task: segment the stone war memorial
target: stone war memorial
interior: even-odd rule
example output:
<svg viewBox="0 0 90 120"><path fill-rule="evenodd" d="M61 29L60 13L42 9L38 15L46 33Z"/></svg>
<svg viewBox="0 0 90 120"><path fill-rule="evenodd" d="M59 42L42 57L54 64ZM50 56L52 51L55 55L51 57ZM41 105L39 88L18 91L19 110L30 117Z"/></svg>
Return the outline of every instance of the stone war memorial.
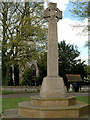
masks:
<svg viewBox="0 0 90 120"><path fill-rule="evenodd" d="M58 75L58 46L57 23L61 18L62 20L62 12L57 8L57 4L55 3L51 3L50 1L49 6L44 12L44 20L45 18L48 22L48 45L47 62L47 75L45 79L44 77L42 84L39 96L31 97L31 101L29 102L25 102L19 103L18 108L18 115L23 117L30 118L79 118L88 113L88 105L84 103L78 102L76 102L76 97L70 96L67 95L63 79Z"/></svg>
<svg viewBox="0 0 90 120"><path fill-rule="evenodd" d="M19 103L19 115L21 116L35 118L78 118L88 113L88 105L80 103L76 103L76 97L68 96L67 95L65 88L64 83L62 78L58 76L58 46L57 23L61 18L62 20L62 12L57 8L57 4L55 3L50 3L48 8L44 11L44 17L48 22L48 45L47 62L47 77L43 79L43 81L40 92L40 96L32 97L30 102L27 102Z"/></svg>

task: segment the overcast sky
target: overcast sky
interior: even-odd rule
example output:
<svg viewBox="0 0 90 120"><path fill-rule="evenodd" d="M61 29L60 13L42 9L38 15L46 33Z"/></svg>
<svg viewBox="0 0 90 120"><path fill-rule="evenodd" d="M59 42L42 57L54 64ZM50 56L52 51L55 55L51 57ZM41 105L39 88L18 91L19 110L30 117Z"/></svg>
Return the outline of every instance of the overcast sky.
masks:
<svg viewBox="0 0 90 120"><path fill-rule="evenodd" d="M62 11L63 11L63 17L60 21L59 19L58 26L58 40L59 42L63 40L65 40L67 44L68 43L73 44L78 46L78 50L79 50L81 54L80 53L80 57L82 60L86 60L86 63L88 63L88 49L89 48L85 47L85 42L88 41L88 32L82 32L84 27L85 29L88 24L88 19L84 19L82 22L79 18L73 17L71 15L71 11L70 13L69 9L72 9L72 4L68 1L70 0L48 0L51 2L57 3L57 7ZM77 26L78 27L73 27L73 26Z"/></svg>

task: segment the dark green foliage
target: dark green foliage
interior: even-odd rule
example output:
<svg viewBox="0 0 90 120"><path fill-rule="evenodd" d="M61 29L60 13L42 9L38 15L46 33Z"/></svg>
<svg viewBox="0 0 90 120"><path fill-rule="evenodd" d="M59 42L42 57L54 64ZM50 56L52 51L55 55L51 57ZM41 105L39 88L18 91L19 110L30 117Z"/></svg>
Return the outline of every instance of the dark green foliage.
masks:
<svg viewBox="0 0 90 120"><path fill-rule="evenodd" d="M82 63L80 59L78 62L78 59L76 65L73 66L72 70L73 74L80 74L83 81L84 77L86 77L87 76L86 65L84 60Z"/></svg>
<svg viewBox="0 0 90 120"><path fill-rule="evenodd" d="M21 85L30 86L32 82L32 68L31 70L28 66L24 71L24 72L22 76Z"/></svg>
<svg viewBox="0 0 90 120"><path fill-rule="evenodd" d="M40 78L39 76L38 80L40 81L40 85L42 83L43 77L46 77L47 73L47 52L43 52L45 53L41 53L38 58L37 63L39 71Z"/></svg>
<svg viewBox="0 0 90 120"><path fill-rule="evenodd" d="M12 66L10 69L9 81L8 85L11 86L13 86L14 85L12 75Z"/></svg>
<svg viewBox="0 0 90 120"><path fill-rule="evenodd" d="M6 76L2 77L2 84L3 86L7 86L9 83L9 77L4 77Z"/></svg>
<svg viewBox="0 0 90 120"><path fill-rule="evenodd" d="M90 82L90 65L88 65L85 67L86 69L87 76L84 77L84 81L89 84Z"/></svg>
<svg viewBox="0 0 90 120"><path fill-rule="evenodd" d="M68 44L67 45L65 41L62 41L62 42L58 44L59 52L59 60L58 58L59 62L59 74L62 78L63 77L65 84L66 86L67 84L67 80L65 74L80 74L82 78L83 79L86 75L87 77L86 66L85 64L84 61L82 63L80 58L79 60L78 58L80 54L80 52L78 50L77 46L72 45ZM47 53L45 52L43 53L41 53L38 58L37 63L39 70L39 72L40 76L38 80L40 83L41 84L44 76L45 77L47 74Z"/></svg>
<svg viewBox="0 0 90 120"><path fill-rule="evenodd" d="M86 68L88 74L90 75L90 65L87 65Z"/></svg>
<svg viewBox="0 0 90 120"><path fill-rule="evenodd" d="M15 86L19 86L19 66L20 65L16 64L14 66L14 74Z"/></svg>
<svg viewBox="0 0 90 120"><path fill-rule="evenodd" d="M7 78L6 75L6 68L5 63L4 65L2 61L2 85L7 85L9 80L8 76Z"/></svg>
<svg viewBox="0 0 90 120"><path fill-rule="evenodd" d="M66 75L65 74L66 72L70 73L71 71L71 67L77 63L77 60L74 59L79 56L80 53L78 52L77 48L72 45L68 44L67 45L65 41L61 41L63 42L59 43L58 48L59 46L59 62L60 72L60 76Z"/></svg>
<svg viewBox="0 0 90 120"><path fill-rule="evenodd" d="M85 67L86 65L85 66L84 62L85 61L81 62L81 59L76 58L79 57L80 53L77 48L77 47L73 45L68 44L67 45L65 41L62 41L62 42L58 44L59 50L59 74L62 78L63 76L63 78L65 82L65 84L67 84L67 80L66 79L65 74L80 74L83 80L84 76L88 75L86 73Z"/></svg>

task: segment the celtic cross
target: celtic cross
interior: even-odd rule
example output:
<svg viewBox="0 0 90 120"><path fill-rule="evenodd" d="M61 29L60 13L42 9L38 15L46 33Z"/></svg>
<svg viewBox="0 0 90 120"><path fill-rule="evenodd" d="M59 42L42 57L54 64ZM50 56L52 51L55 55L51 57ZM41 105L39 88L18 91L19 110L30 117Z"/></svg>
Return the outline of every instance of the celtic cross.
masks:
<svg viewBox="0 0 90 120"><path fill-rule="evenodd" d="M58 76L58 44L57 29L57 22L60 21L58 20L62 18L62 12L57 8L57 4L55 3L50 3L48 8L44 11L44 17L47 21L48 19L48 46L47 61L47 76Z"/></svg>
<svg viewBox="0 0 90 120"><path fill-rule="evenodd" d="M49 20L56 19L58 23L59 19L62 19L62 11L61 11L55 6L58 4L54 3L50 3L48 8L44 11L44 18L49 21Z"/></svg>
<svg viewBox="0 0 90 120"><path fill-rule="evenodd" d="M48 44L47 59L47 75L43 80L43 81L40 92L40 96L45 98L50 97L52 98L65 97L66 95L64 83L62 78L60 78L58 71L58 38L57 27L57 23L62 17L62 12L57 8L57 4L55 3L50 3L48 8L44 11L44 17L48 22Z"/></svg>

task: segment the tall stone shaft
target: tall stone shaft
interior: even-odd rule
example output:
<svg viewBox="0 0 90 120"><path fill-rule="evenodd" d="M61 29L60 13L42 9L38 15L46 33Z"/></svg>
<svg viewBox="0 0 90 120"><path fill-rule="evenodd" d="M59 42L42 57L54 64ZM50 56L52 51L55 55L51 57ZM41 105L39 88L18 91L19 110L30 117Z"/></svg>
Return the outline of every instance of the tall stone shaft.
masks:
<svg viewBox="0 0 90 120"><path fill-rule="evenodd" d="M58 76L58 44L57 29L57 20L55 19L51 19L48 24L48 46L47 61L47 76Z"/></svg>
<svg viewBox="0 0 90 120"><path fill-rule="evenodd" d="M62 12L55 6L58 4L54 3L50 3L48 8L44 11L44 17L47 21L48 19L48 46L47 61L47 76L58 76L58 44L57 29L57 22L60 21L58 20L62 18Z"/></svg>
<svg viewBox="0 0 90 120"><path fill-rule="evenodd" d="M62 18L62 12L58 9L56 5L58 4L54 3L50 3L48 8L44 11L44 17L47 21L48 19L48 45L47 60L47 77L43 79L43 81L40 92L40 96L44 98L58 98L65 97L66 95L65 88L64 84L63 79L58 76L58 43L57 28L57 22L60 21L58 20Z"/></svg>

